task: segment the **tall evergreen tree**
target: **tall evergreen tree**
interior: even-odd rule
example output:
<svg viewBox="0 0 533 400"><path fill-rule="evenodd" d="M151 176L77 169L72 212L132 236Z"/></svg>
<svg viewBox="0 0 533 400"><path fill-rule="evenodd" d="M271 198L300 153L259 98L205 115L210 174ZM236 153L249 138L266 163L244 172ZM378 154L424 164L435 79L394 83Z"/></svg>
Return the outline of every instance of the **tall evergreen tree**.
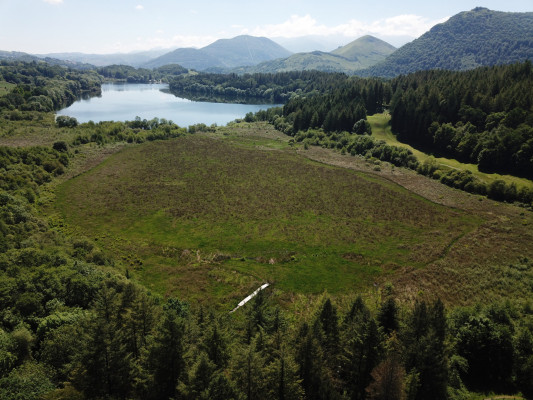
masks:
<svg viewBox="0 0 533 400"><path fill-rule="evenodd" d="M164 311L163 317L153 341L149 349L149 368L153 377L153 384L152 397L158 399L167 399L176 397L176 389L179 379L185 372L185 364L184 360L185 346L184 340L185 332L185 325L183 319L177 315L176 311L170 308Z"/></svg>
<svg viewBox="0 0 533 400"><path fill-rule="evenodd" d="M398 307L393 297L388 297L382 304L379 310L377 318L379 324L383 329L386 334L390 335L393 331L397 331L399 326L398 317Z"/></svg>

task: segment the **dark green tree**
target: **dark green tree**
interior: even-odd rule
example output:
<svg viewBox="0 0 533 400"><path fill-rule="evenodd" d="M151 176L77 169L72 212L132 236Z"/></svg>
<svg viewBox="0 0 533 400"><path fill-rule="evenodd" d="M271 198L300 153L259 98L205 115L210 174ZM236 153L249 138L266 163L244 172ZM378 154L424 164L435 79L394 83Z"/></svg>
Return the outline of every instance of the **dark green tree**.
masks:
<svg viewBox="0 0 533 400"><path fill-rule="evenodd" d="M398 307L393 297L388 297L382 304L379 310L377 318L379 324L383 329L386 334L390 335L393 331L397 331L399 327L398 314Z"/></svg>
<svg viewBox="0 0 533 400"><path fill-rule="evenodd" d="M178 316L177 311L171 308L164 311L161 323L157 329L153 342L149 348L149 368L153 377L153 385L151 393L152 397L158 399L168 399L176 397L178 380L185 374L185 364L184 360L185 346L185 324L182 317Z"/></svg>

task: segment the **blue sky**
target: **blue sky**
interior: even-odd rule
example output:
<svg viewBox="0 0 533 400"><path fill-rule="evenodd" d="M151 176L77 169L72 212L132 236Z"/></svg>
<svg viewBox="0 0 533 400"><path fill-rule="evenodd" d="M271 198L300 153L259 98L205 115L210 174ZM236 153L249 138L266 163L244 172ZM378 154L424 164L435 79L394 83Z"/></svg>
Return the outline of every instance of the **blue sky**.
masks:
<svg viewBox="0 0 533 400"><path fill-rule="evenodd" d="M533 11L533 0L446 0L442 1L396 0L367 1L353 0L272 0L259 2L248 0L227 1L135 0L0 0L0 50L40 53L64 52L105 53L138 51L153 48L202 47L220 38L229 38L242 34L271 37L296 37L308 35L317 35L346 38L346 43L366 34L371 34L398 45L410 38L417 38L432 26L459 12L482 6L493 10L521 12Z"/></svg>

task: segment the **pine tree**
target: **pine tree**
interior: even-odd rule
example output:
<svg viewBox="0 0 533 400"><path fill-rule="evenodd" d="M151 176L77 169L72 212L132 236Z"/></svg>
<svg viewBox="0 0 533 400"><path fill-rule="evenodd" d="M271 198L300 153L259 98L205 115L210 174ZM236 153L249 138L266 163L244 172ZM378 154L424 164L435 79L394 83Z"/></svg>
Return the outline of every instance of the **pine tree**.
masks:
<svg viewBox="0 0 533 400"><path fill-rule="evenodd" d="M79 367L73 379L76 387L85 393L88 397L109 396L126 396L132 391L131 378L131 354L127 350L120 322L121 306L121 299L114 289L104 286L97 295L94 306L94 314L86 329L85 347L81 351L79 357Z"/></svg>
<svg viewBox="0 0 533 400"><path fill-rule="evenodd" d="M379 324L383 329L386 334L390 335L393 331L397 331L399 326L398 317L398 307L394 298L388 297L385 301L381 306L377 318Z"/></svg>
<svg viewBox="0 0 533 400"><path fill-rule="evenodd" d="M152 344L149 350L149 368L152 373L153 379L153 389L152 394L154 398L161 399L167 399L175 397L178 380L185 372L184 354L185 352L184 341L185 329L184 322L174 309L168 309L164 311L162 322L158 328Z"/></svg>
<svg viewBox="0 0 533 400"><path fill-rule="evenodd" d="M387 352L387 357L380 364L375 367L371 373L372 381L366 390L368 399L373 400L403 400L405 392L404 387L405 370L401 364L400 360L401 353L400 344L394 332L386 344Z"/></svg>

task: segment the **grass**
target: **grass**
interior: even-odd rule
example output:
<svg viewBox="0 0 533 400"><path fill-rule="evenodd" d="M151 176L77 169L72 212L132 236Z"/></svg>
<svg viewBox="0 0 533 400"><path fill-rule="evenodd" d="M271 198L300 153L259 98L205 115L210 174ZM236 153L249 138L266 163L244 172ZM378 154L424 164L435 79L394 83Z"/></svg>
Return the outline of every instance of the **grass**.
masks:
<svg viewBox="0 0 533 400"><path fill-rule="evenodd" d="M4 81L0 81L0 96L3 96L7 94L15 87L16 87L16 84L11 83Z"/></svg>
<svg viewBox="0 0 533 400"><path fill-rule="evenodd" d="M312 294L327 291L333 295L367 289L378 279L396 274L402 268L418 270L441 259L458 239L476 229L483 222L482 218L435 204L381 178L313 162L292 152L282 137L265 140L269 133L256 126L264 137L240 134L237 128L223 128L218 139L197 135L164 142L155 142L124 149L90 171L64 183L57 192L57 206L74 235L83 235L97 241L107 251L122 261L118 267L131 270L135 278L154 291L195 301L232 305L260 284L268 281L285 294L297 293Z"/></svg>
<svg viewBox="0 0 533 400"><path fill-rule="evenodd" d="M55 125L54 114L50 113L41 113L35 112L31 114L36 118L34 120L14 121L7 119L1 114L2 124L0 124L0 145L5 146L21 147L32 146L51 146L56 140L65 140L66 137L73 135L65 129L58 129Z"/></svg>
<svg viewBox="0 0 533 400"><path fill-rule="evenodd" d="M476 164L463 163L456 160L442 157L436 157L435 159L442 169L457 169L470 171L484 183L489 184L496 180L504 180L507 184L515 183L518 188L524 187L533 188L533 181L509 175L491 174L480 172ZM378 139L383 140L388 144L406 148L412 151L419 161L422 162L432 156L425 153L397 140L396 136L392 132L390 126L390 114L385 113L383 114L376 114L367 118L372 127L372 136Z"/></svg>

